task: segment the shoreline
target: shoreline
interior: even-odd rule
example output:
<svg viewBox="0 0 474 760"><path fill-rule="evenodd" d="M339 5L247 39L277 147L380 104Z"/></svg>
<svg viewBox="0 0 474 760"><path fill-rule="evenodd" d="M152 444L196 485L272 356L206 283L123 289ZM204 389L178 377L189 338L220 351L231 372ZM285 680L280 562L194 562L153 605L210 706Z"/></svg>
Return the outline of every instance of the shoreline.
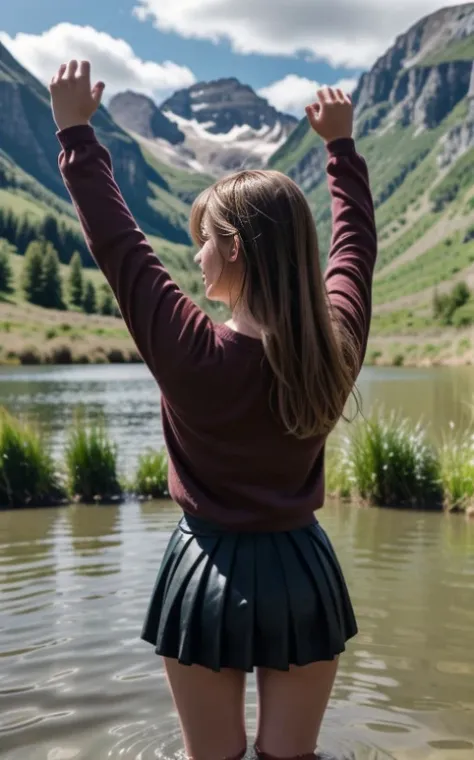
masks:
<svg viewBox="0 0 474 760"><path fill-rule="evenodd" d="M0 355L0 368L27 366L82 366L108 364L143 364L143 360L133 346L118 346L112 342L109 347L106 342L99 347L95 347L90 355L84 350L77 351L77 346L65 344L54 348L51 353L42 354L39 350L29 346L17 352L13 351L10 356ZM474 356L466 355L467 356L423 357L419 359L406 358L402 361L385 356L372 360L368 357L364 363L363 367L375 367L386 368L390 367L412 369L446 367L466 367L474 365Z"/></svg>

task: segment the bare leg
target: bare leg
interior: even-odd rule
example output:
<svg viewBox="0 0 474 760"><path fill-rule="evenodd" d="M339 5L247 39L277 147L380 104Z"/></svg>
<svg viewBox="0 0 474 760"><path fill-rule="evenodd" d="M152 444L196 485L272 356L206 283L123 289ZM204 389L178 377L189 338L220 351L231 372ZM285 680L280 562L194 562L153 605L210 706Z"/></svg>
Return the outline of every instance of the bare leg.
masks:
<svg viewBox="0 0 474 760"><path fill-rule="evenodd" d="M321 726L336 676L338 663L337 659L329 662L318 662L302 667L291 667L289 673L266 669L259 669L257 673L257 682L259 698L259 711L257 739L256 744L260 753L275 758L293 758L297 756L312 756L316 749Z"/></svg>
<svg viewBox="0 0 474 760"><path fill-rule="evenodd" d="M246 743L244 712L245 683L245 673L236 670L224 669L218 673L196 665L190 666L180 665L177 660L164 658L165 667L174 702L179 715L187 756L193 760L233 760L240 757L245 753Z"/></svg>

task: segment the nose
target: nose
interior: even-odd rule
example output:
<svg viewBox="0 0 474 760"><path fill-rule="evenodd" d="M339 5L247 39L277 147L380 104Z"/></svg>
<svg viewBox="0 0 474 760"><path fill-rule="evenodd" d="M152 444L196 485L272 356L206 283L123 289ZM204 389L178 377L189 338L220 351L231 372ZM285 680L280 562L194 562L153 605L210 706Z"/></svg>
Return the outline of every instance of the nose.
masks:
<svg viewBox="0 0 474 760"><path fill-rule="evenodd" d="M194 262L199 265L200 265L201 259L201 251L198 251L194 258Z"/></svg>

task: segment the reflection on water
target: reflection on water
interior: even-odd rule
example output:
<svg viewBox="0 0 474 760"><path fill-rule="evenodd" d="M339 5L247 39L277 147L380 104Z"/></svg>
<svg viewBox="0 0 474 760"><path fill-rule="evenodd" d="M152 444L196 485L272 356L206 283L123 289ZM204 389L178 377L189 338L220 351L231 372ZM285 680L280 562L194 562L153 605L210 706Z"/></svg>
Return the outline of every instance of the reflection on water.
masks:
<svg viewBox="0 0 474 760"><path fill-rule="evenodd" d="M139 452L150 446L155 447L162 444L159 390L147 369L141 365L103 365L91 366L0 368L0 403L16 414L23 414L38 423L51 440L55 453L61 452L66 431L76 405L81 402L91 414L104 414L114 440L119 444L120 466L130 473ZM415 421L421 417L430 425L433 435L438 436L447 431L450 420L463 427L471 423L471 404L474 399L474 367L451 368L446 367L429 369L364 368L358 384L363 400L363 411L368 411L373 403L382 404L389 408L399 409Z"/></svg>
<svg viewBox="0 0 474 760"><path fill-rule="evenodd" d="M153 503L108 508L75 506L69 509L8 512L0 513L0 756L13 760L65 760L69 758L131 758L139 760L180 756L180 733L159 661L138 637L160 558L178 515L174 505ZM474 750L474 525L459 517L328 506L321 518L338 551L352 591L361 631L344 656L322 738L323 747L338 755L370 760L473 760ZM249 678L247 712L250 735L255 726L255 685Z"/></svg>

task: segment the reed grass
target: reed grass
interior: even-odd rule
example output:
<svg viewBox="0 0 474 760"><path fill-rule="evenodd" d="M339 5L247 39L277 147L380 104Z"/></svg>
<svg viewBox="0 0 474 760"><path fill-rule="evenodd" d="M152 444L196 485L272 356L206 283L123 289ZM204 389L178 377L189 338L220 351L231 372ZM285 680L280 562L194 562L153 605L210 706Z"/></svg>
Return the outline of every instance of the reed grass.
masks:
<svg viewBox="0 0 474 760"><path fill-rule="evenodd" d="M37 431L30 425L25 424L16 419L5 410L1 408L0 413L0 507L51 506L63 502L66 497L66 491L56 471L52 457Z"/></svg>
<svg viewBox="0 0 474 760"><path fill-rule="evenodd" d="M116 501L122 497L122 488L119 480L117 468L117 449L108 436L103 420L93 421L87 421L81 409L76 414L74 422L70 430L65 452L65 462L66 466L69 492L73 499L87 503Z"/></svg>
<svg viewBox="0 0 474 760"><path fill-rule="evenodd" d="M473 429L457 433L454 428L454 424L451 424L451 431L444 441L440 453L441 475L444 495L445 505L451 511L465 510L474 503L474 434Z"/></svg>
<svg viewBox="0 0 474 760"><path fill-rule="evenodd" d="M161 498L165 498L169 496L168 485L168 465L167 454L165 450L159 451L148 451L144 453L139 457L137 470L134 485L134 490L137 495L148 499Z"/></svg>
<svg viewBox="0 0 474 760"><path fill-rule="evenodd" d="M388 416L373 414L369 419L356 423L351 427L349 435L340 441L336 455L339 468L332 473L334 489L334 479L344 493L374 506L408 508L441 509L443 502L440 461L437 452L427 441L426 432L420 424L413 427L410 421L393 412Z"/></svg>
<svg viewBox="0 0 474 760"><path fill-rule="evenodd" d="M347 436L336 434L329 441L326 458L326 490L329 495L342 499L381 507L441 509L444 504L448 510L458 511L471 508L474 503L474 434L471 430L456 435L452 429L438 451L428 441L425 429L394 413L387 415L376 412L369 417L349 426ZM127 492L149 499L169 498L167 453L163 451L146 450L139 458L136 469L128 486L121 484L117 464L117 448L109 437L103 420L86 419L83 409L79 408L69 431L62 464L53 460L42 438L34 427L16 419L4 410L0 410L0 507L45 506L73 500L88 503L116 502Z"/></svg>

